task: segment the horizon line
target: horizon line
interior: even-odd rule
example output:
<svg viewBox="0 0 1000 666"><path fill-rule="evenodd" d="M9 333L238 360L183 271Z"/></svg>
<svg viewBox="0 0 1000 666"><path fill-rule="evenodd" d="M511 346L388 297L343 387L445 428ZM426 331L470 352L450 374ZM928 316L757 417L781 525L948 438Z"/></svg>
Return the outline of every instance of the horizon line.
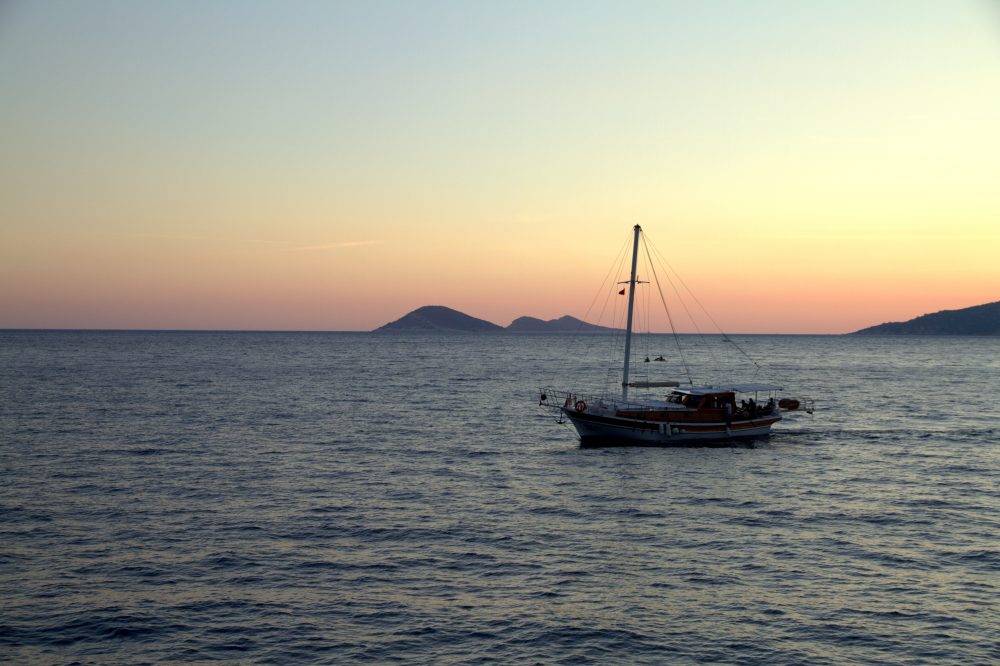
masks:
<svg viewBox="0 0 1000 666"><path fill-rule="evenodd" d="M0 332L116 332L185 333L373 333L398 335L415 333L420 334L456 333L466 335L498 334L531 335L583 335L590 336L613 335L619 332L591 332L587 333L558 331L512 331L502 326L500 330L484 331L468 331L441 329L395 331L381 331L377 329L224 329L200 328L138 328L66 327L0 327ZM679 332L675 335L710 336L720 337L736 335L758 336L769 335L824 336L852 335L854 331L848 332L810 333L781 332L759 333L742 332L724 333ZM673 335L671 331L653 331L634 334Z"/></svg>

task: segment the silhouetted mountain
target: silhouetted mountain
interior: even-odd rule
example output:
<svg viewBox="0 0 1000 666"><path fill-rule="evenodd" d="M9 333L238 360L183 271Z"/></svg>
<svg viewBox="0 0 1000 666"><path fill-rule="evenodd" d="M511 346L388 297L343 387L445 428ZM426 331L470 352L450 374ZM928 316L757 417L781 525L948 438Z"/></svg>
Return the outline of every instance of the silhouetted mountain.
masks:
<svg viewBox="0 0 1000 666"><path fill-rule="evenodd" d="M890 322L856 331L855 334L870 335L874 334L941 335L1000 335L1000 301L957 310L947 310L921 316L905 322Z"/></svg>
<svg viewBox="0 0 1000 666"><path fill-rule="evenodd" d="M505 331L517 333L541 332L590 333L612 333L615 329L591 324L567 315L560 318L546 321L532 317L521 317L515 320L506 328L482 319L475 318L456 310L442 306L423 306L394 321L375 329L376 332L407 331L476 332L492 332Z"/></svg>
<svg viewBox="0 0 1000 666"><path fill-rule="evenodd" d="M453 309L442 306L424 306L411 312L399 319L380 327L375 331L430 331L453 332L480 332L503 331L502 327L487 321L475 318Z"/></svg>
<svg viewBox="0 0 1000 666"><path fill-rule="evenodd" d="M505 330L512 332L555 332L578 333L614 333L616 329L596 325L585 322L569 315L547 321L532 317L524 316L514 320Z"/></svg>

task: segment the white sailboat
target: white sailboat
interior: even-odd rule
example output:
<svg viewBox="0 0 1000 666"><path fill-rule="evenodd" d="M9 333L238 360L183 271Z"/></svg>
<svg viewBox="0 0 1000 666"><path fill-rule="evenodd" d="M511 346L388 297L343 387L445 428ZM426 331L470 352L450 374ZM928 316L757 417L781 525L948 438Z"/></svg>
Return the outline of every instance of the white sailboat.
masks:
<svg viewBox="0 0 1000 666"><path fill-rule="evenodd" d="M583 444L609 444L651 446L664 446L765 437L771 432L771 427L782 420L782 413L804 406L811 414L812 402L778 397L783 388L774 384L730 383L704 385L683 385L677 381L631 381L630 374L637 264L641 226L635 225L632 246L631 272L628 282L628 299L620 396L585 396L573 391L541 389L539 405L555 410L574 425ZM640 399L629 396L630 389L672 389Z"/></svg>

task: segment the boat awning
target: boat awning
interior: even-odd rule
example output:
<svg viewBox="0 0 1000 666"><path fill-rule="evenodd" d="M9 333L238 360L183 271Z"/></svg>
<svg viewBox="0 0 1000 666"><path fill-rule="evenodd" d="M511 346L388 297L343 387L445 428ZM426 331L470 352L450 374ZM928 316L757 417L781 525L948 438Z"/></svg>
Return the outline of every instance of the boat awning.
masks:
<svg viewBox="0 0 1000 666"><path fill-rule="evenodd" d="M647 382L632 382L628 383L628 387L639 388L650 388L673 387L677 387L681 384L677 381L654 381L650 382L646 381Z"/></svg>
<svg viewBox="0 0 1000 666"><path fill-rule="evenodd" d="M782 387L776 385L760 384L727 384L723 385L716 385L697 387L678 388L675 392L678 393L694 395L702 395L725 392L747 393L782 390Z"/></svg>

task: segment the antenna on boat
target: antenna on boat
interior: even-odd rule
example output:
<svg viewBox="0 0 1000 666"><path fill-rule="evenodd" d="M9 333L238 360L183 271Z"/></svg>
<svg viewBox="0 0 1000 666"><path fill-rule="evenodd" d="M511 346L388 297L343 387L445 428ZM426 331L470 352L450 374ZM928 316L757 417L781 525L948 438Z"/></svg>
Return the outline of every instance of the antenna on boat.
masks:
<svg viewBox="0 0 1000 666"><path fill-rule="evenodd" d="M641 231L640 225L636 224L634 229L633 252L631 266L631 274L629 282L629 288L626 332L624 352L624 362L622 384L622 400L627 402L628 396L628 390L631 340L632 334L634 300L636 280L637 259L639 239Z"/></svg>

